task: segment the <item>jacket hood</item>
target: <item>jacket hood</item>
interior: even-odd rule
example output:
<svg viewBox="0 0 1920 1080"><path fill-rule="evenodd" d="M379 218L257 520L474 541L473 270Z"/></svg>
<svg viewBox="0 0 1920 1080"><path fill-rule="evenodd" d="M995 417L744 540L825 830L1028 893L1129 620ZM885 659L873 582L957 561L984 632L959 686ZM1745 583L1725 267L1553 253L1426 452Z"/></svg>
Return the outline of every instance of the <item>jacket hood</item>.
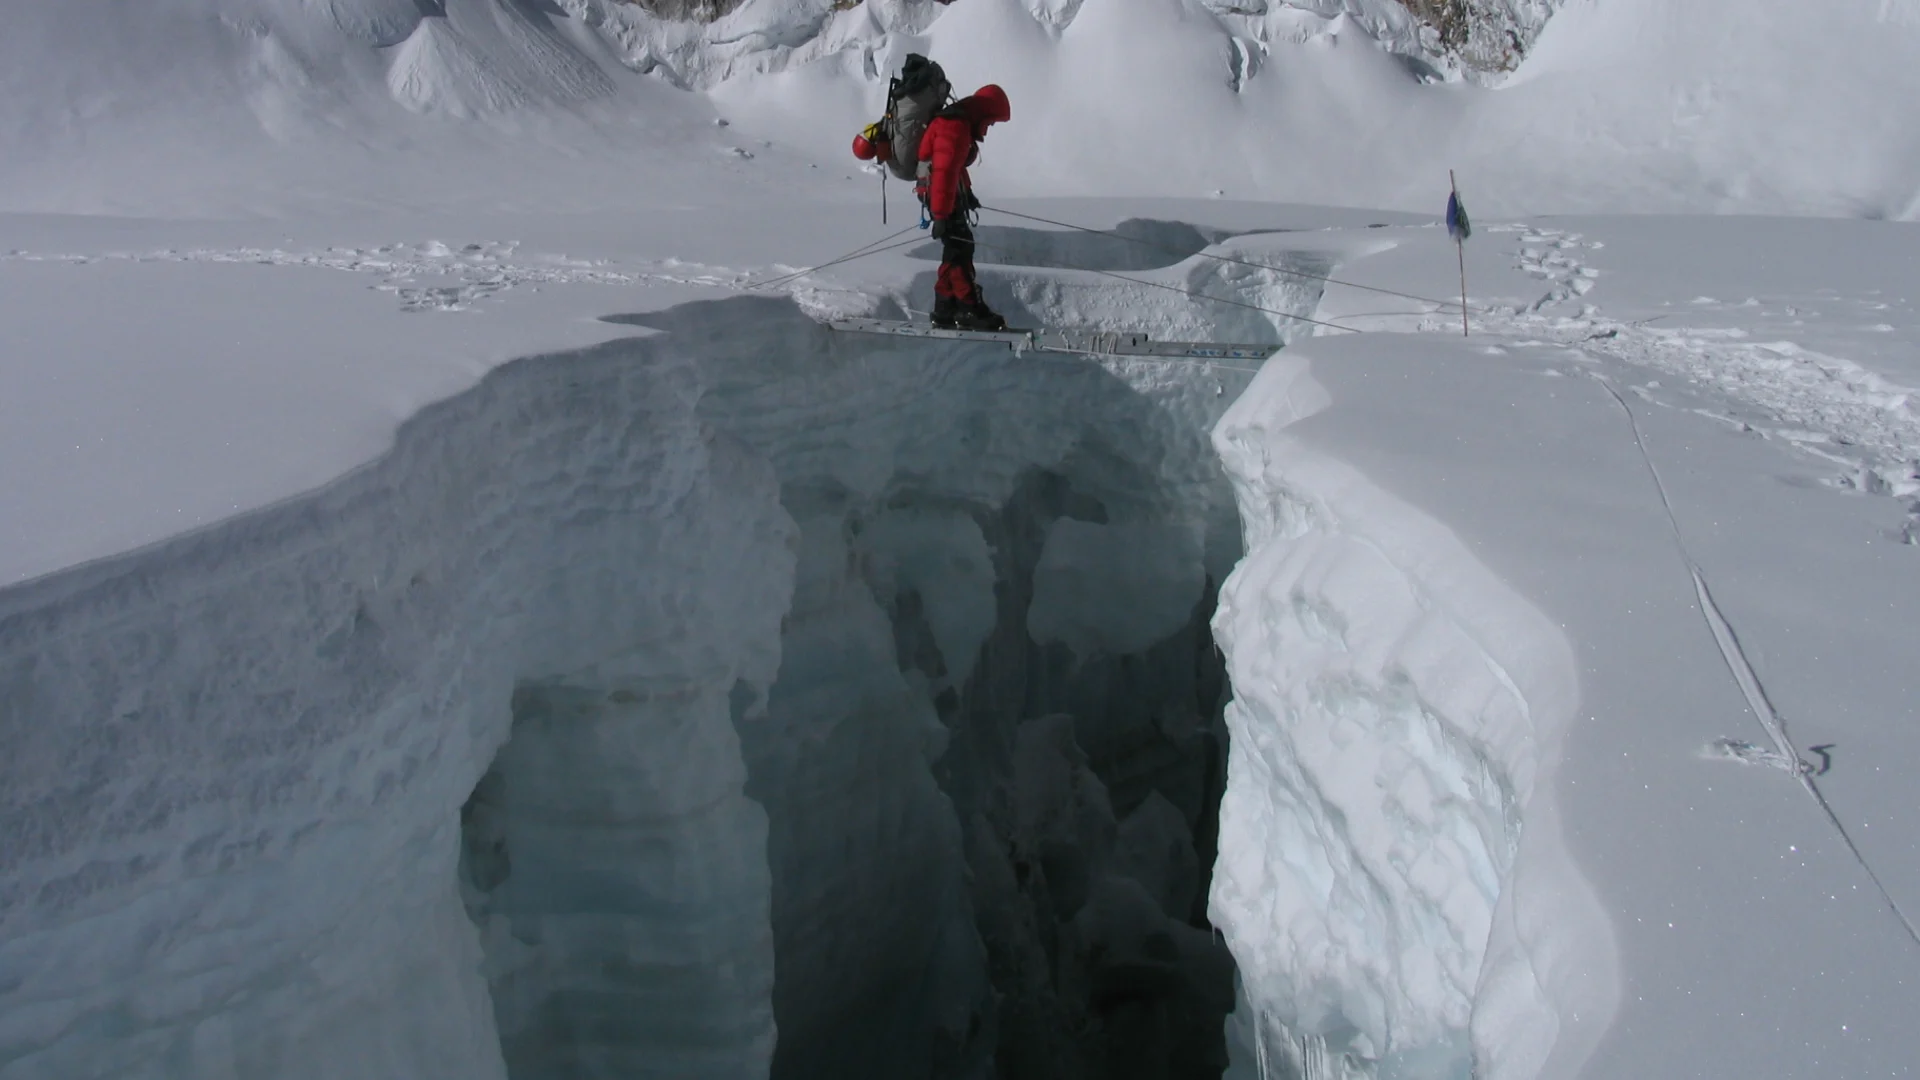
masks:
<svg viewBox="0 0 1920 1080"><path fill-rule="evenodd" d="M961 102L977 126L981 127L1010 120L1010 102L1004 91L997 84L986 84Z"/></svg>

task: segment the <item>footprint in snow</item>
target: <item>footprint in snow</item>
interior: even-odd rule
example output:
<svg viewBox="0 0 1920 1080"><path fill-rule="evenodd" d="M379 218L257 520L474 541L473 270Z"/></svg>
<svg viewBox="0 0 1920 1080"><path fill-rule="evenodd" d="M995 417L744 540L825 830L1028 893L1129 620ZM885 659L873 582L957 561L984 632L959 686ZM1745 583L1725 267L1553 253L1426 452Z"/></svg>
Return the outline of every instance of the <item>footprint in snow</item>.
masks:
<svg viewBox="0 0 1920 1080"><path fill-rule="evenodd" d="M1801 765L1797 759L1791 759L1774 750L1761 747L1748 741L1730 738L1721 738L1711 741L1702 751L1703 756L1715 760L1726 760L1748 765L1768 767L1791 773L1799 773Z"/></svg>

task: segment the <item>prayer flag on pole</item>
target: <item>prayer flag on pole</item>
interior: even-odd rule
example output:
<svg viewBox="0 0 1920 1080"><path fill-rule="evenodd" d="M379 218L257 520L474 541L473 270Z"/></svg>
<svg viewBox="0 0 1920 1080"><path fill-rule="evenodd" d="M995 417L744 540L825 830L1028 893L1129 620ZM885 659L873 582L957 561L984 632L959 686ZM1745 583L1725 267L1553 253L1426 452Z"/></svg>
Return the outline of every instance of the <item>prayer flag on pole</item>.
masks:
<svg viewBox="0 0 1920 1080"><path fill-rule="evenodd" d="M1446 211L1446 222L1449 234L1457 243L1462 243L1472 235L1471 223L1456 189L1450 194Z"/></svg>
<svg viewBox="0 0 1920 1080"><path fill-rule="evenodd" d="M1460 198L1454 173L1450 169L1449 174L1451 190L1446 209L1446 224L1450 237L1456 242L1461 280L1461 296L1463 337L1468 336L1468 319L1467 290L1464 265L1464 241L1472 235L1471 223Z"/></svg>

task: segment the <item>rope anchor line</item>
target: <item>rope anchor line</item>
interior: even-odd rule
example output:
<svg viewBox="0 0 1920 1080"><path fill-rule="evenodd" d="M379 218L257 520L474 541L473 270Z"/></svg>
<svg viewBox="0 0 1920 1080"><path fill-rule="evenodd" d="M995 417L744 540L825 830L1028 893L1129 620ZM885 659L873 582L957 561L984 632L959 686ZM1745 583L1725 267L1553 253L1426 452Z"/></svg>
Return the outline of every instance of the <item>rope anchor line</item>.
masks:
<svg viewBox="0 0 1920 1080"><path fill-rule="evenodd" d="M1069 268L1141 286L1179 293L1193 299L1237 307L1345 333L1364 333L1359 329L1261 305L1202 293L1192 289L1133 277L1106 270ZM1346 281L1328 276L1203 251L1196 254L1214 261L1406 299L1440 308L1460 307L1463 317L1473 309L1461 302L1447 301ZM920 242L918 236L902 241L897 238L920 229L916 224L864 245L827 262L744 286L749 290L776 287L818 271ZM982 205L980 209L1008 216L1102 236L1109 236L1186 258L1185 250L1118 233ZM975 238L975 248L1010 255L1015 253L1000 246L984 243Z"/></svg>
<svg viewBox="0 0 1920 1080"><path fill-rule="evenodd" d="M1090 273L1141 286L1176 292L1194 299L1246 309L1347 333L1362 333L1364 331L1294 313L1266 307L1248 302L1211 295L1174 285L1142 279L1103 270L1083 270L1084 273ZM975 246L980 249L1011 254L1007 249L975 240Z"/></svg>
<svg viewBox="0 0 1920 1080"><path fill-rule="evenodd" d="M1442 300L1359 283L1281 266L1202 251L1190 253L1182 249L1109 230L1096 229L1071 223L982 205L981 209L1007 216L1097 235L1108 236L1185 258L1193 255L1223 263L1257 269L1308 280L1434 305L1439 308L1460 308L1474 314L1485 314L1483 309L1465 306L1462 301Z"/></svg>
<svg viewBox="0 0 1920 1080"><path fill-rule="evenodd" d="M744 288L750 290L773 287L827 268L918 242L920 238L916 237L896 243L888 244L910 232L919 232L919 225L913 225L863 245L829 261L797 271L781 275L758 282L746 284Z"/></svg>
<svg viewBox="0 0 1920 1080"><path fill-rule="evenodd" d="M1823 744L1812 749L1823 757L1823 767L1817 770L1799 755L1787 731L1787 722L1773 703L1733 627L1709 589L1705 574L1687 547L1668 490L1650 452L1636 416L1623 395L1606 378L1592 375L1619 406L1630 424L1636 446L1657 492L1678 555L1691 577L1700 611L1720 655L1748 707L1775 746L1777 754L1835 831L1913 943L1920 946L1920 926L1915 923L1889 889L1824 794L1815 778L1831 767L1828 753L1834 744Z"/></svg>

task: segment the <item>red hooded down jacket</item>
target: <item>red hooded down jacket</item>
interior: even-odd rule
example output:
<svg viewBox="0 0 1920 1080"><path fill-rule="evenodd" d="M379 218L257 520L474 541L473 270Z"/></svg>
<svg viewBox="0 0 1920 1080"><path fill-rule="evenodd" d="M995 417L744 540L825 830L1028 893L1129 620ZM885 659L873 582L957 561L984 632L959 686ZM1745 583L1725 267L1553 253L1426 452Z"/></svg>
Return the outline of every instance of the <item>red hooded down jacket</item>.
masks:
<svg viewBox="0 0 1920 1080"><path fill-rule="evenodd" d="M934 219L945 219L955 212L959 190L971 187L966 168L978 158L977 145L992 124L1010 119L1010 104L1004 91L996 85L988 84L938 114L928 126L919 146L919 159L931 165L927 185L928 211Z"/></svg>

